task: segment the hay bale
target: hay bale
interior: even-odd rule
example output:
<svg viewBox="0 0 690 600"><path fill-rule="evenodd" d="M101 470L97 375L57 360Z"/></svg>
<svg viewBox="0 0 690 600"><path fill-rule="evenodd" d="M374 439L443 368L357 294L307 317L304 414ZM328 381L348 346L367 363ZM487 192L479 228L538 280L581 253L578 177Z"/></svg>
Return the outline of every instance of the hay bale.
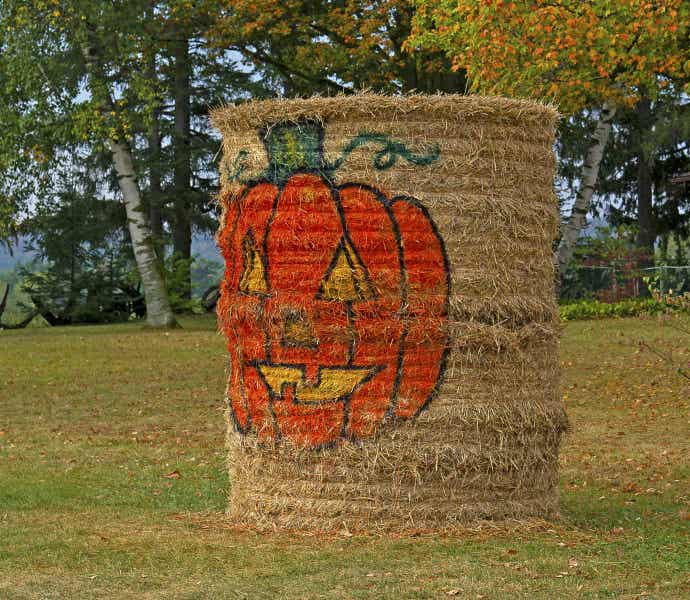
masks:
<svg viewBox="0 0 690 600"><path fill-rule="evenodd" d="M211 118L223 134L222 187L223 220L217 239L228 264L218 307L219 322L228 339L229 464L231 484L230 517L257 526L323 530L443 528L477 520L553 516L557 511L557 455L567 421L560 398L552 243L557 231L558 213L553 187L555 109L523 100L452 95L391 97L363 94L344 97L260 101L216 109Z"/></svg>

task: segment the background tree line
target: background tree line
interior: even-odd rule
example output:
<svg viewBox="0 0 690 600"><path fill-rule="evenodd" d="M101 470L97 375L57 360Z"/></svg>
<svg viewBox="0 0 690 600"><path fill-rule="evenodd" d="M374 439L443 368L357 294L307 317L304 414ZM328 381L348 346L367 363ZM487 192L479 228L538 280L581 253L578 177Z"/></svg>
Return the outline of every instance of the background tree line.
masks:
<svg viewBox="0 0 690 600"><path fill-rule="evenodd" d="M364 88L390 93L421 92L500 93L556 100L564 114L558 138L561 195L573 209L565 217L558 257L562 271L568 266L587 214L606 207L611 221L636 224L636 244L652 255L658 238L682 245L688 237L688 188L669 184L671 174L690 170L688 101L690 8L681 0L608 2L468 0L284 0L117 1L106 3L83 0L0 0L0 238L7 240L21 232L47 261L43 275L26 278L36 300L68 320L114 313L116 304L123 314L145 299L147 322L153 326L174 326L174 311L191 308L192 233L214 231L219 141L206 117L211 106L261 97L348 93Z"/></svg>

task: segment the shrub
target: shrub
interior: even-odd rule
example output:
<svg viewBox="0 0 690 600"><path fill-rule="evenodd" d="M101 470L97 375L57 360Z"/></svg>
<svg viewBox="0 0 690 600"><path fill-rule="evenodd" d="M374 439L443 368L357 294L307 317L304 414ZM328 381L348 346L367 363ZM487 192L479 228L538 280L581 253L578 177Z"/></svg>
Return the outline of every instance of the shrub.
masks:
<svg viewBox="0 0 690 600"><path fill-rule="evenodd" d="M559 307L560 318L564 321L617 317L632 317L642 315L658 315L674 309L665 303L652 298L634 298L612 303L607 303L596 300L584 300L569 302Z"/></svg>

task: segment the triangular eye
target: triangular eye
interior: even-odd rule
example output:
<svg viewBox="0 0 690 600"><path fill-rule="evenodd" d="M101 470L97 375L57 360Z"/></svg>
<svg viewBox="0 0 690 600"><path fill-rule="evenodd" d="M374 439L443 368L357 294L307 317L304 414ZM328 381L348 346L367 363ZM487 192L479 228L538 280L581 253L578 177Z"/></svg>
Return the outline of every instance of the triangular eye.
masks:
<svg viewBox="0 0 690 600"><path fill-rule="evenodd" d="M376 297L375 290L369 281L367 271L350 242L343 236L336 249L328 269L321 283L317 297L324 300L349 302L370 300Z"/></svg>
<svg viewBox="0 0 690 600"><path fill-rule="evenodd" d="M268 295L269 289L266 274L266 269L260 254L257 249L252 230L250 229L245 236L242 243L243 255L243 271L240 279L239 286L240 291L247 294Z"/></svg>

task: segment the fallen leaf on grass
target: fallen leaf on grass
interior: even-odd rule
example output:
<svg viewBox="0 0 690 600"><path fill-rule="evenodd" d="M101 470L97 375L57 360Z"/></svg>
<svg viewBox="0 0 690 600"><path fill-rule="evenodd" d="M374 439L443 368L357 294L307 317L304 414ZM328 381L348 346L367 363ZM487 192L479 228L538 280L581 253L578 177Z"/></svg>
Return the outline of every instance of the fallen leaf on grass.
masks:
<svg viewBox="0 0 690 600"><path fill-rule="evenodd" d="M179 471L175 470L171 472L164 475L165 478L172 479L177 479L181 477L181 475Z"/></svg>
<svg viewBox="0 0 690 600"><path fill-rule="evenodd" d="M453 589L446 591L446 595L451 596L456 596L460 594L460 590L458 589Z"/></svg>

